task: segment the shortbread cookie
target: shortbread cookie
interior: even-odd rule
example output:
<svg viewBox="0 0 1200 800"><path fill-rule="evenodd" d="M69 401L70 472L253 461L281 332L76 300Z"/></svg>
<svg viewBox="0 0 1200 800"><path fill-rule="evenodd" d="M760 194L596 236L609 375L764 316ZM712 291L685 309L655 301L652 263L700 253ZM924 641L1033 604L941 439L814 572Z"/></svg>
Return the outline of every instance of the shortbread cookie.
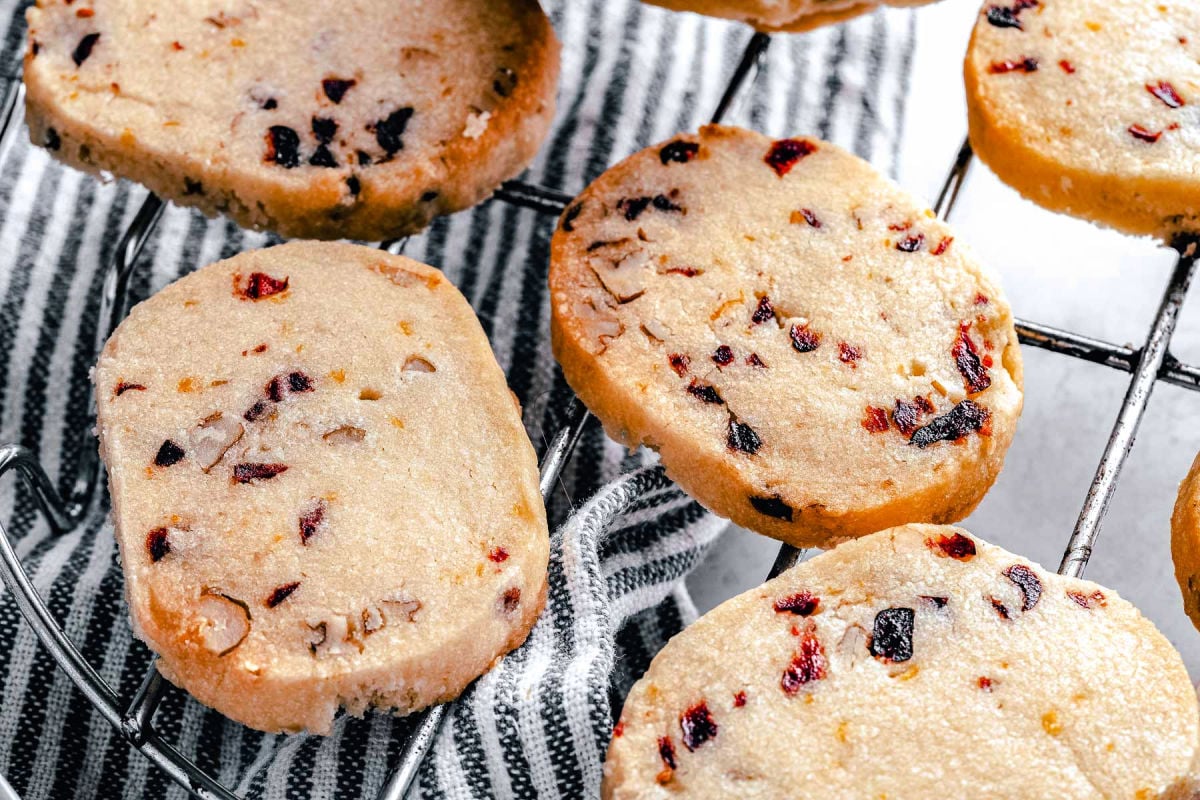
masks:
<svg viewBox="0 0 1200 800"><path fill-rule="evenodd" d="M1170 240L1181 232L1200 232L1200 4L1190 0L1007 0L984 3L964 62L971 145L1000 178L1037 204L1135 234L1148 234Z"/></svg>
<svg viewBox="0 0 1200 800"><path fill-rule="evenodd" d="M837 547L714 609L669 642L630 693L614 732L605 767L604 797L613 800L684 797L926 800L930 798L1071 800L1159 798L1186 780L1200 733L1196 698L1181 658L1162 635L1131 604L1096 584L1046 573L1040 567L950 527L908 524Z"/></svg>
<svg viewBox="0 0 1200 800"><path fill-rule="evenodd" d="M1185 479L1180 486L1171 522L1172 538L1172 555L1177 580L1182 594L1185 610L1195 626L1200 630L1200 455L1198 455Z"/></svg>
<svg viewBox="0 0 1200 800"><path fill-rule="evenodd" d="M95 373L101 448L108 474L134 629L159 656L163 675L228 716L260 730L328 732L339 704L359 715L370 705L406 713L454 697L506 652L523 642L545 599L548 538L533 449L487 339L465 299L438 271L407 259L352 245L296 243L240 255L190 274L135 308L106 345Z"/></svg>
<svg viewBox="0 0 1200 800"><path fill-rule="evenodd" d="M1021 361L1009 306L1000 291L946 225L859 159L831 145L810 139L770 140L758 133L710 125L699 132L644 150L603 174L565 211L551 245L552 330L555 353L571 386L619 442L656 448L671 476L708 508L744 526L799 546L824 545L907 521L946 522L961 519L975 506L999 472L1021 408Z"/></svg>
<svg viewBox="0 0 1200 800"><path fill-rule="evenodd" d="M646 0L654 4L679 11L690 11L711 16L741 21L761 31L800 32L845 20L870 12L884 5L901 7L924 5L935 0Z"/></svg>
<svg viewBox="0 0 1200 800"><path fill-rule="evenodd" d="M418 231L435 216L472 206L530 163L548 129L554 106L559 45L537 0L442 0L420 3L357 0L339 4L214 0L158 2L147 0L41 0L28 13L29 41L24 70L31 137L67 163L84 170L134 179L166 198L211 214L227 213L243 226L273 229L286 236L377 240Z"/></svg>

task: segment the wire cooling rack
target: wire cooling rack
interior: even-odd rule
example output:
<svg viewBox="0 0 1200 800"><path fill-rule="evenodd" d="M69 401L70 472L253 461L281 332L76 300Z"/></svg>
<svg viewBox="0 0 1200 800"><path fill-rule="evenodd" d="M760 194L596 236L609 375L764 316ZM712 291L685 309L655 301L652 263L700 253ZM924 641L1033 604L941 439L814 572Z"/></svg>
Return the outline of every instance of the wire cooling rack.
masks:
<svg viewBox="0 0 1200 800"><path fill-rule="evenodd" d="M1179 254L1143 347L1135 349L1029 321L1017 320L1016 327L1021 343L1131 373L1130 383L1058 570L1063 575L1080 577L1088 562L1124 462L1133 445L1137 429L1157 380L1200 391L1200 367L1181 363L1169 353L1170 340L1195 269L1200 238L1184 236L1172 244ZM173 780L200 799L239 800L236 795L166 742L154 728L154 714L168 687L152 661L136 695L126 705L80 654L31 582L7 536L0 525L0 576L41 643L86 699L125 739ZM32 452L19 444L0 445L0 476L14 470L28 484L54 533L67 532L82 520L95 503L99 481L99 458L88 424L73 485L68 496L62 498ZM97 352L128 311L129 284L139 253L156 226L166 204L150 193L122 237L106 272L101 301ZM419 713L416 725L377 797L381 800L400 800L409 788L448 708L441 704ZM591 415L574 397L566 410L564 426L552 438L540 461L540 488L543 499L547 499ZM711 119L720 122L753 82L772 39L765 33L752 34ZM507 181L495 193L497 199L547 215L560 215L573 198L568 194L520 181ZM969 143L963 143L935 205L937 215L948 219L974 159ZM0 106L0 163L23 121L24 91L22 83L13 82ZM797 562L803 551L783 544L768 576L774 577ZM404 239L379 245L393 254L403 251ZM0 799L6 787L0 778Z"/></svg>

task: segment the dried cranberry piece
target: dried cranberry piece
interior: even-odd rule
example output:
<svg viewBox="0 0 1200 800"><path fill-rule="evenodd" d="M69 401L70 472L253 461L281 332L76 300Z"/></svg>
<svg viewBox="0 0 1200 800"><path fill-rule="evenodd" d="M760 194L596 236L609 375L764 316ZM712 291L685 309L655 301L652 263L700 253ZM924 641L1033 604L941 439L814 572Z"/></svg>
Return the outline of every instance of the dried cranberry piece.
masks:
<svg viewBox="0 0 1200 800"><path fill-rule="evenodd" d="M920 595L920 599L930 604L936 609L943 609L948 603L948 597L942 596Z"/></svg>
<svg viewBox="0 0 1200 800"><path fill-rule="evenodd" d="M168 537L168 530L164 527L158 527L149 532L146 539L146 547L152 562L156 563L166 556L171 550L170 543Z"/></svg>
<svg viewBox="0 0 1200 800"><path fill-rule="evenodd" d="M187 196L204 195L203 185L201 181L190 179L192 178L184 177L184 190L183 194Z"/></svg>
<svg viewBox="0 0 1200 800"><path fill-rule="evenodd" d="M1097 590L1090 594L1086 594L1080 591L1074 590L1068 590L1066 593L1069 598L1082 608L1089 609L1106 606L1107 602L1105 595L1101 591Z"/></svg>
<svg viewBox="0 0 1200 800"><path fill-rule="evenodd" d="M265 399L256 401L243 415L244 419L249 422L253 422L265 416L272 411L273 407L272 403Z"/></svg>
<svg viewBox="0 0 1200 800"><path fill-rule="evenodd" d="M1021 57L1017 60L1009 60L994 62L988 67L991 74L1002 74L1012 72L1018 72L1031 73L1037 71L1039 67L1039 63L1037 59L1032 57Z"/></svg>
<svg viewBox="0 0 1200 800"><path fill-rule="evenodd" d="M276 98L272 97L269 97L261 102L260 108L263 110L275 110L278 106L278 102Z"/></svg>
<svg viewBox="0 0 1200 800"><path fill-rule="evenodd" d="M688 371L690 364L690 358L683 354L673 353L668 356L669 363L674 371L681 377L685 376Z"/></svg>
<svg viewBox="0 0 1200 800"><path fill-rule="evenodd" d="M665 767L671 771L677 768L676 754L672 739L668 736L658 738L658 751L661 759Z"/></svg>
<svg viewBox="0 0 1200 800"><path fill-rule="evenodd" d="M950 535L940 535L926 539L925 542L927 547L943 556L962 561L968 561L975 556L977 551L975 542L971 538L956 532Z"/></svg>
<svg viewBox="0 0 1200 800"><path fill-rule="evenodd" d="M962 400L943 416L934 418L931 422L915 431L910 439L910 443L922 449L940 441L952 441L962 438L972 432L989 430L986 427L990 421L990 411L970 400Z"/></svg>
<svg viewBox="0 0 1200 800"><path fill-rule="evenodd" d="M61 138L55 128L49 126L46 130L43 144L48 150L55 151L59 150L61 146Z"/></svg>
<svg viewBox="0 0 1200 800"><path fill-rule="evenodd" d="M313 116L311 120L311 128L315 137L320 144L330 144L338 132L338 124L334 119L318 117Z"/></svg>
<svg viewBox="0 0 1200 800"><path fill-rule="evenodd" d="M93 32L85 35L77 45L72 54L72 60L78 68L89 58L95 45L100 38L100 33Z"/></svg>
<svg viewBox="0 0 1200 800"><path fill-rule="evenodd" d="M691 267L671 267L666 270L664 274L670 274L681 275L685 277L694 277L699 274L703 274L701 270Z"/></svg>
<svg viewBox="0 0 1200 800"><path fill-rule="evenodd" d="M120 380L114 388L114 395L118 397L128 391L146 391L146 387L143 385L135 383L128 383Z"/></svg>
<svg viewBox="0 0 1200 800"><path fill-rule="evenodd" d="M402 107L390 113L387 117L368 126L368 130L372 130L379 145L389 157L404 148L402 137L414 112L413 107Z"/></svg>
<svg viewBox="0 0 1200 800"><path fill-rule="evenodd" d="M924 413L931 414L935 412L935 407L931 401L925 396L916 396L913 401L916 406Z"/></svg>
<svg viewBox="0 0 1200 800"><path fill-rule="evenodd" d="M321 81L323 91L328 98L335 104L339 104L348 90L356 85L356 80L352 79L326 78Z"/></svg>
<svg viewBox="0 0 1200 800"><path fill-rule="evenodd" d="M573 232L574 228L573 224L583 210L583 202L573 204L567 209L563 215L561 222L561 229L567 232Z"/></svg>
<svg viewBox="0 0 1200 800"><path fill-rule="evenodd" d="M724 402L716 388L709 384L700 383L697 379L693 379L687 388L688 393L706 403L713 404L723 404Z"/></svg>
<svg viewBox="0 0 1200 800"><path fill-rule="evenodd" d="M781 177L785 176L794 166L798 161L816 151L818 147L810 141L799 139L784 139L773 142L763 161L769 166Z"/></svg>
<svg viewBox="0 0 1200 800"><path fill-rule="evenodd" d="M622 736L624 732L624 720L618 720L618 722L614 725L612 733L613 738L618 738Z"/></svg>
<svg viewBox="0 0 1200 800"><path fill-rule="evenodd" d="M299 393L313 391L313 383L311 378L302 372L298 371L293 371L287 377L289 390L293 393Z"/></svg>
<svg viewBox="0 0 1200 800"><path fill-rule="evenodd" d="M260 272L251 273L245 286L240 286L240 275L235 276L235 293L243 299L257 300L275 295L288 290L289 280L287 276L280 280L274 278L267 274Z"/></svg>
<svg viewBox="0 0 1200 800"><path fill-rule="evenodd" d="M154 460L154 464L159 467L169 467L179 462L185 455L184 450L171 440L167 439L162 444L157 452Z"/></svg>
<svg viewBox="0 0 1200 800"><path fill-rule="evenodd" d="M505 561L509 558L509 553L504 547L496 546L489 551L487 558L496 563L501 563Z"/></svg>
<svg viewBox="0 0 1200 800"><path fill-rule="evenodd" d="M288 470L288 465L274 463L246 462L235 465L233 471L234 481L238 483L249 483L260 480L269 480Z"/></svg>
<svg viewBox="0 0 1200 800"><path fill-rule="evenodd" d="M694 750L717 735L719 727L707 706L706 702L702 701L687 709L680 717L681 740L690 752Z"/></svg>
<svg viewBox="0 0 1200 800"><path fill-rule="evenodd" d="M795 594L776 600L773 606L775 611L779 613L788 613L804 617L812 615L819 608L820 598L807 591L801 591Z"/></svg>
<svg viewBox="0 0 1200 800"><path fill-rule="evenodd" d="M1023 597L1022 611L1029 611L1037 605L1042 592L1042 583L1033 570L1026 566L1019 564L1015 564L1006 569L1003 574L1021 589Z"/></svg>
<svg viewBox="0 0 1200 800"><path fill-rule="evenodd" d="M981 676L978 680L978 685L980 689L986 692L992 692L993 682L989 677Z"/></svg>
<svg viewBox="0 0 1200 800"><path fill-rule="evenodd" d="M1068 75L1076 73L1076 69L1073 64L1069 60L1063 59L1058 62L1058 64L1063 71Z"/></svg>
<svg viewBox="0 0 1200 800"><path fill-rule="evenodd" d="M727 447L731 450L742 452L751 455L756 454L761 447L762 443L761 439L755 430L750 426L735 419L731 419L727 439Z"/></svg>
<svg viewBox="0 0 1200 800"><path fill-rule="evenodd" d="M283 584L275 588L265 601L265 605L269 608L274 608L280 604L296 591L300 585L300 581Z"/></svg>
<svg viewBox="0 0 1200 800"><path fill-rule="evenodd" d="M267 149L264 161L271 162L288 169L298 167L300 163L300 138L296 131L289 127L280 125L270 126L265 137Z"/></svg>
<svg viewBox="0 0 1200 800"><path fill-rule="evenodd" d="M857 361L862 358L862 353L861 348L850 345L845 342L839 342L838 360L852 368L857 368Z"/></svg>
<svg viewBox="0 0 1200 800"><path fill-rule="evenodd" d="M803 325L793 324L789 332L789 335L793 348L800 353L805 353L813 351L817 349L821 343L822 335L818 332L811 330L807 324Z"/></svg>
<svg viewBox="0 0 1200 800"><path fill-rule="evenodd" d="M760 297L754 311L752 312L751 319L752 324L761 324L774 318L774 310L772 302L767 295Z"/></svg>
<svg viewBox="0 0 1200 800"><path fill-rule="evenodd" d="M907 236L903 239L899 240L895 245L895 249L904 252L911 253L920 250L923 245L925 239L924 234L919 233Z"/></svg>
<svg viewBox="0 0 1200 800"><path fill-rule="evenodd" d="M900 432L906 436L911 436L919 424L919 410L916 405L897 399L892 415L892 421Z"/></svg>
<svg viewBox="0 0 1200 800"><path fill-rule="evenodd" d="M1156 84L1146 84L1146 89L1153 95L1173 110L1185 106L1185 102L1171 83L1161 80Z"/></svg>
<svg viewBox="0 0 1200 800"><path fill-rule="evenodd" d="M786 694L796 694L805 684L825 678L828 664L823 648L813 629L809 628L802 635L796 652L781 678L781 687Z"/></svg>
<svg viewBox="0 0 1200 800"><path fill-rule="evenodd" d="M1148 143L1155 143L1161 138L1163 131L1153 132L1139 124L1134 124L1129 126L1128 131L1133 137Z"/></svg>
<svg viewBox="0 0 1200 800"><path fill-rule="evenodd" d="M326 168L336 168L339 164L331 151L326 144L320 144L316 149L310 158L308 163L312 166Z"/></svg>
<svg viewBox="0 0 1200 800"><path fill-rule="evenodd" d="M964 380L965 386L969 394L975 394L983 391L991 385L991 379L985 367L981 361L976 346L967 333L971 323L966 323L961 325L951 353L957 368Z"/></svg>
<svg viewBox="0 0 1200 800"><path fill-rule="evenodd" d="M504 613L510 615L516 612L520 604L521 592L519 588L515 587L511 587L504 592L501 598L501 605Z"/></svg>
<svg viewBox="0 0 1200 800"><path fill-rule="evenodd" d="M682 206L675 203L668 197L662 194L651 196L644 196L632 198L626 198L619 200L616 207L618 211L622 211L627 221L635 221L647 208L652 207L657 210L668 212L679 212L683 210Z"/></svg>
<svg viewBox="0 0 1200 800"><path fill-rule="evenodd" d="M955 239L951 236L946 236L941 239L931 252L933 255L938 256L944 254L948 249Z"/></svg>
<svg viewBox="0 0 1200 800"><path fill-rule="evenodd" d="M727 366L735 359L731 348L727 345L720 345L714 352L712 359L718 366Z"/></svg>
<svg viewBox="0 0 1200 800"><path fill-rule="evenodd" d="M317 499L310 509L300 515L298 525L300 538L302 545L306 545L321 529L328 503L321 499Z"/></svg>
<svg viewBox="0 0 1200 800"><path fill-rule="evenodd" d="M765 363L757 354L752 352L745 360L745 363L750 366L762 368L766 367Z"/></svg>
<svg viewBox="0 0 1200 800"><path fill-rule="evenodd" d="M814 212L806 208L799 209L799 214L810 227L817 229L823 228L822 222L817 217Z"/></svg>
<svg viewBox="0 0 1200 800"><path fill-rule="evenodd" d="M1011 619L1011 613L1007 606L1000 600L994 597L988 597L993 608L1001 619L1007 620Z"/></svg>
<svg viewBox="0 0 1200 800"><path fill-rule="evenodd" d="M666 165L672 162L685 163L690 162L699 152L699 143L678 140L669 143L660 149L659 156L662 164Z"/></svg>
<svg viewBox="0 0 1200 800"><path fill-rule="evenodd" d="M794 509L782 500L781 496L777 494L769 497L752 496L748 498L751 505L760 514L789 522L793 521Z"/></svg>
<svg viewBox="0 0 1200 800"><path fill-rule="evenodd" d="M872 433L881 433L887 431L889 426L886 409L870 406L866 406L866 415L861 423L862 427Z"/></svg>
<svg viewBox="0 0 1200 800"><path fill-rule="evenodd" d="M1003 6L993 5L987 8L986 17L988 22L995 27L1004 28L1014 28L1020 30L1024 30L1017 14L1013 9Z"/></svg>
<svg viewBox="0 0 1200 800"><path fill-rule="evenodd" d="M747 695L745 691L739 691L734 694L734 707L736 708L745 707L747 700Z"/></svg>
<svg viewBox="0 0 1200 800"><path fill-rule="evenodd" d="M890 607L882 610L876 614L869 649L874 657L897 663L909 660L913 654L913 630L915 615L913 608L901 607Z"/></svg>

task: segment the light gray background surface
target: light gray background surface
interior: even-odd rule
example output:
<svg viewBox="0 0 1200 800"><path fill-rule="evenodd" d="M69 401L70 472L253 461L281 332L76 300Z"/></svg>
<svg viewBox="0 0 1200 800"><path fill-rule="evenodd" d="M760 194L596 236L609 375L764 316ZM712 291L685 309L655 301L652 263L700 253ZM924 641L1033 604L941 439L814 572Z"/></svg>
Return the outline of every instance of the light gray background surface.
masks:
<svg viewBox="0 0 1200 800"><path fill-rule="evenodd" d="M1042 210L1018 197L977 161L952 219L962 238L999 275L1017 316L1125 344L1141 345L1174 261L1172 251ZM1126 389L1128 374L1025 347L1025 411L1004 470L993 490L964 526L989 541L1056 569ZM1158 384L1132 454L1124 470L1086 577L1117 590L1143 610L1182 653L1194 680L1200 677L1200 635L1184 614L1171 563L1169 521L1178 485L1200 447L1200 393ZM906 189L933 202L967 128L960 65L979 6L975 0L948 0L918 11L918 39L899 180ZM777 542L733 528L724 535L688 582L700 612L762 582L778 549ZM1171 351L1185 362L1200 363L1200 285L1185 306Z"/></svg>

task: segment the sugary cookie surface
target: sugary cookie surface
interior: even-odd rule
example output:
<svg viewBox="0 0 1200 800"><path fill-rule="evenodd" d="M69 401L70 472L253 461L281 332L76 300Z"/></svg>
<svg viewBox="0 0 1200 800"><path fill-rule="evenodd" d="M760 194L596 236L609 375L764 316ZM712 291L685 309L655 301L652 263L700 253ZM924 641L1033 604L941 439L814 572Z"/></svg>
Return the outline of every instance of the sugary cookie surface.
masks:
<svg viewBox="0 0 1200 800"><path fill-rule="evenodd" d="M648 2L678 11L688 11L742 21L761 31L804 31L855 17L883 6L915 6L929 3L935 0L647 0Z"/></svg>
<svg viewBox="0 0 1200 800"><path fill-rule="evenodd" d="M971 144L983 160L1005 181L1036 203L1124 231L1170 239L1181 232L1200 233L1200 5L1190 0L1007 0L983 4L965 63Z"/></svg>
<svg viewBox="0 0 1200 800"><path fill-rule="evenodd" d="M600 177L566 210L551 246L552 329L555 351L568 381L615 439L656 448L671 476L706 506L744 526L798 545L822 545L910 521L953 522L968 513L998 474L1022 405L1020 356L1009 308L1002 294L948 227L862 161L829 144L805 138L774 140L741 129L713 126L639 152Z"/></svg>
<svg viewBox="0 0 1200 800"><path fill-rule="evenodd" d="M714 609L669 642L628 697L615 729L605 768L604 798L881 798L900 800L935 798L1157 798L1168 796L1185 781L1197 745L1197 703L1182 660L1162 635L1131 604L1093 583L1060 577L954 528L911 524L837 547Z"/></svg>
<svg viewBox="0 0 1200 800"><path fill-rule="evenodd" d="M350 244L297 243L241 254L182 278L135 308L107 344L95 373L100 435L135 631L160 655L163 674L224 714L259 729L327 731L339 704L358 714L371 705L407 712L454 696L526 635L543 603L549 543L533 451L486 338L465 299L434 268Z"/></svg>
<svg viewBox="0 0 1200 800"><path fill-rule="evenodd" d="M141 182L163 196L210 213L227 213L244 226L269 228L297 237L381 239L418 231L435 215L464 208L487 196L499 182L524 168L537 150L553 113L559 45L536 0L446 0L418 3L359 0L336 4L247 0L42 0L28 12L29 38L24 70L31 137L67 163L93 172L106 171Z"/></svg>

